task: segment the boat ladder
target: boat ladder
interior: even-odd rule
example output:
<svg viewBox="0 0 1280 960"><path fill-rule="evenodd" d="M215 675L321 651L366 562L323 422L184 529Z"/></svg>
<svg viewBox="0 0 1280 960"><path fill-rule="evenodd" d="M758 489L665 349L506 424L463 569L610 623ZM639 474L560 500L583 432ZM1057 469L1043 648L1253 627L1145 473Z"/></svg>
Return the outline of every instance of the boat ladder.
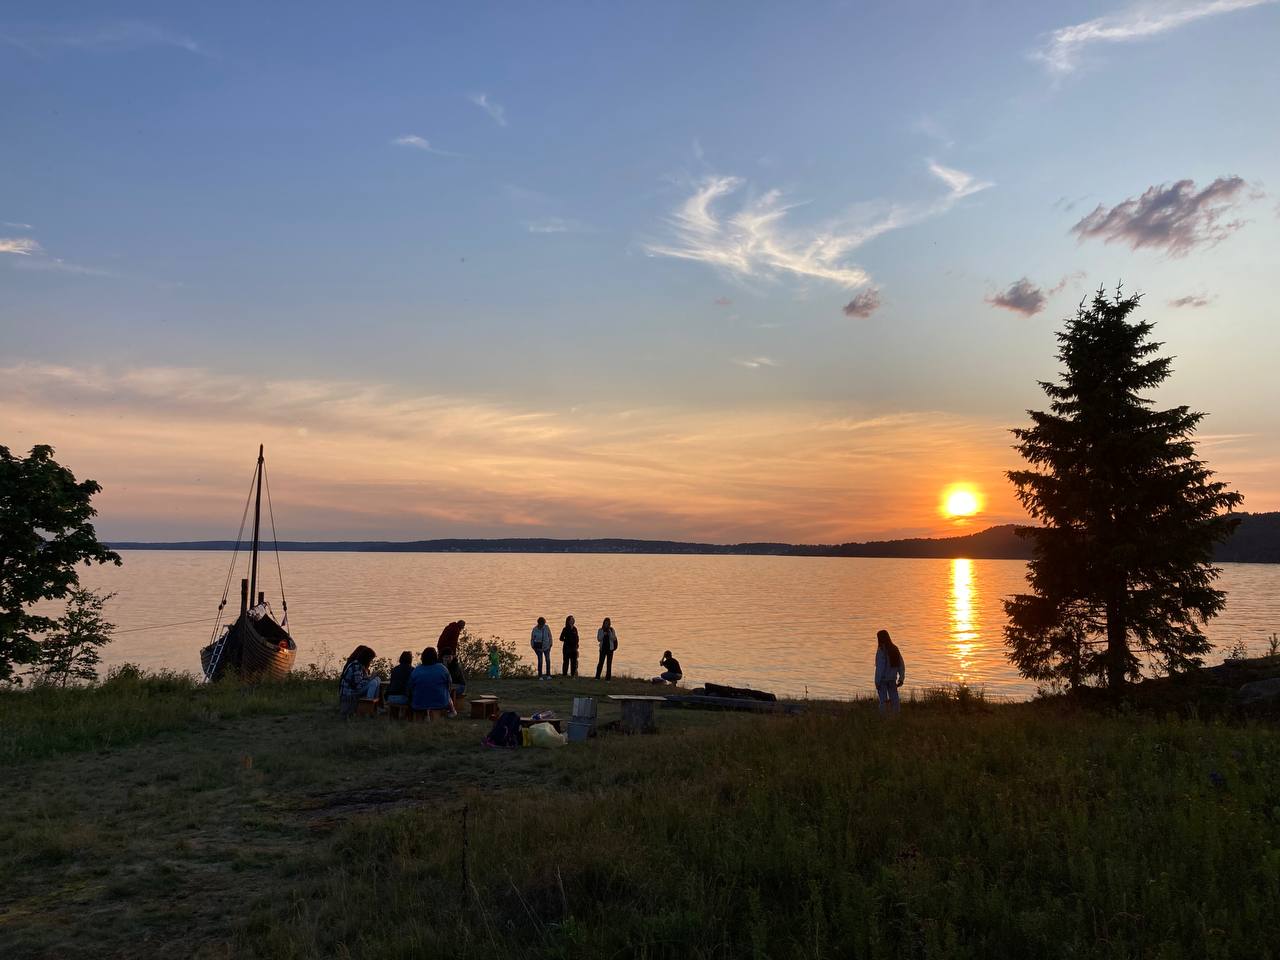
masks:
<svg viewBox="0 0 1280 960"><path fill-rule="evenodd" d="M219 664L228 638L231 632L229 626L217 641L209 660L209 665L206 671L206 680L211 681L216 677Z"/></svg>

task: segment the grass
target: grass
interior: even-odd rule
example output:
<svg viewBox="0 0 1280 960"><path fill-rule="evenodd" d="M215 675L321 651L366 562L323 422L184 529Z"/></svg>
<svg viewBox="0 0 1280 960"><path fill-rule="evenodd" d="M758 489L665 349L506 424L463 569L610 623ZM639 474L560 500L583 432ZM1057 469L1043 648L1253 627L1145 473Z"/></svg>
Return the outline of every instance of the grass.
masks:
<svg viewBox="0 0 1280 960"><path fill-rule="evenodd" d="M899 721L883 723L869 704L813 704L802 718L663 710L654 737L609 735L558 750L493 751L478 746L487 725L464 720L406 727L380 719L343 723L334 716L332 683L304 680L257 692L159 687L117 692L126 721L109 721L118 697L105 690L0 697L6 747L0 828L0 954L9 957L167 956L182 957L908 957L1273 957L1280 910L1280 733L1273 725L1092 712L1057 704L991 705L971 693L935 694L905 705ZM495 687L506 705L568 709L572 696L651 690L636 683L581 681L479 683L474 692Z"/></svg>

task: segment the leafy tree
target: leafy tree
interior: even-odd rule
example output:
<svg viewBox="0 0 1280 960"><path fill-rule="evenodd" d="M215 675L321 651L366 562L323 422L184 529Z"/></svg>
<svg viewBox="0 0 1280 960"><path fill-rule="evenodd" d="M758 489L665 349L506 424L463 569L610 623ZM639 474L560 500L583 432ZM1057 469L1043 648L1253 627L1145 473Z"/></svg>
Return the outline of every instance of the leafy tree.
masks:
<svg viewBox="0 0 1280 960"><path fill-rule="evenodd" d="M1022 504L1041 525L1026 529L1034 548L1027 578L1033 593L1015 596L1004 604L1010 620L1004 632L1011 659L1025 677L1071 686L1101 681L1114 691L1142 674L1141 655L1149 666L1172 672L1198 665L1210 646L1199 627L1223 608L1226 594L1212 587L1220 571L1211 564L1213 544L1227 537L1239 519L1229 513L1243 501L1197 459L1192 435L1203 416L1183 406L1159 410L1145 394L1171 376L1171 358L1158 356L1161 344L1150 340L1151 322L1129 320L1141 296L1108 298L1100 289L1087 307L1083 301L1058 338L1058 357L1065 369L1058 383L1040 383L1051 402L1049 412L1029 411L1032 426L1014 430L1017 450L1032 468L1008 472Z"/></svg>
<svg viewBox="0 0 1280 960"><path fill-rule="evenodd" d="M505 640L495 635L486 640L472 634L465 627L459 640L457 657L464 674L470 678L484 678L488 675L490 650L495 649L498 654L500 677L533 678L534 670L521 656L514 641Z"/></svg>
<svg viewBox="0 0 1280 960"><path fill-rule="evenodd" d="M119 556L99 542L90 519L96 515L90 501L102 488L93 480L77 481L71 471L54 461L51 446L35 445L27 458L13 456L8 448L0 445L0 682L13 681L15 666L37 663L41 650L37 635L55 628L55 620L27 612L27 607L41 600L64 598L78 583L78 563L121 563Z"/></svg>
<svg viewBox="0 0 1280 960"><path fill-rule="evenodd" d="M97 679L97 667L100 662L99 648L110 642L115 628L102 614L105 604L116 594L102 594L87 589L77 588L70 591L66 611L56 622L54 628L41 642L39 662L34 672L39 683L65 687L70 680L93 681Z"/></svg>

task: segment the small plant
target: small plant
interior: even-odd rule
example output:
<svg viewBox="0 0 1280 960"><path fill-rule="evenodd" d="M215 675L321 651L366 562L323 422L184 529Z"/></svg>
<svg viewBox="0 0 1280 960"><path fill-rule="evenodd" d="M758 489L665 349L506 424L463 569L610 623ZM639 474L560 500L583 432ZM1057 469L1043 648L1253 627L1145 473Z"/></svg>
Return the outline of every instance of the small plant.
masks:
<svg viewBox="0 0 1280 960"><path fill-rule="evenodd" d="M1248 658L1248 647L1242 639L1237 639L1235 642L1226 648L1225 657L1225 661L1240 661Z"/></svg>
<svg viewBox="0 0 1280 960"><path fill-rule="evenodd" d="M504 641L501 637L492 636L486 641L464 629L459 639L457 655L459 663L465 675L472 678L485 678L488 674L491 649L497 651L501 677L532 678L535 671L523 659L514 641Z"/></svg>
<svg viewBox="0 0 1280 960"><path fill-rule="evenodd" d="M1270 657L1280 655L1280 634L1273 632L1268 639L1267 655Z"/></svg>
<svg viewBox="0 0 1280 960"><path fill-rule="evenodd" d="M376 657L372 662L370 666L370 675L380 678L384 682L389 681L390 677L390 673L394 665L392 660L386 657Z"/></svg>
<svg viewBox="0 0 1280 960"><path fill-rule="evenodd" d="M87 589L77 588L70 591L65 614L53 623L53 629L41 640L39 658L33 672L36 683L66 688L69 681L96 681L98 677L99 649L111 642L115 627L102 615L104 606L115 594L103 594Z"/></svg>

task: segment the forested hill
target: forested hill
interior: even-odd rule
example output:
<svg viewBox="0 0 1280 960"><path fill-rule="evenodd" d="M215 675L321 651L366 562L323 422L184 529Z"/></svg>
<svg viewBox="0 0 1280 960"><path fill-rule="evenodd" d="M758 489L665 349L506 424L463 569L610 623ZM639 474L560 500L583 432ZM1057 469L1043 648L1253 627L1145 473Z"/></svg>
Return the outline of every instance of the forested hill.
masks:
<svg viewBox="0 0 1280 960"><path fill-rule="evenodd" d="M334 541L280 542L279 549L289 551L384 552L553 553L817 556L924 558L1021 559L1030 557L1030 544L1017 534L1015 525L1001 525L963 536L932 539L923 538L824 545L796 545L781 543L748 543L727 545L654 540L616 539L445 539L410 541ZM1222 562L1253 562L1280 563L1280 513L1241 514L1242 521L1233 536L1216 550L1215 559ZM181 550L230 550L236 545L231 540L163 543L114 542L109 545L116 549Z"/></svg>

